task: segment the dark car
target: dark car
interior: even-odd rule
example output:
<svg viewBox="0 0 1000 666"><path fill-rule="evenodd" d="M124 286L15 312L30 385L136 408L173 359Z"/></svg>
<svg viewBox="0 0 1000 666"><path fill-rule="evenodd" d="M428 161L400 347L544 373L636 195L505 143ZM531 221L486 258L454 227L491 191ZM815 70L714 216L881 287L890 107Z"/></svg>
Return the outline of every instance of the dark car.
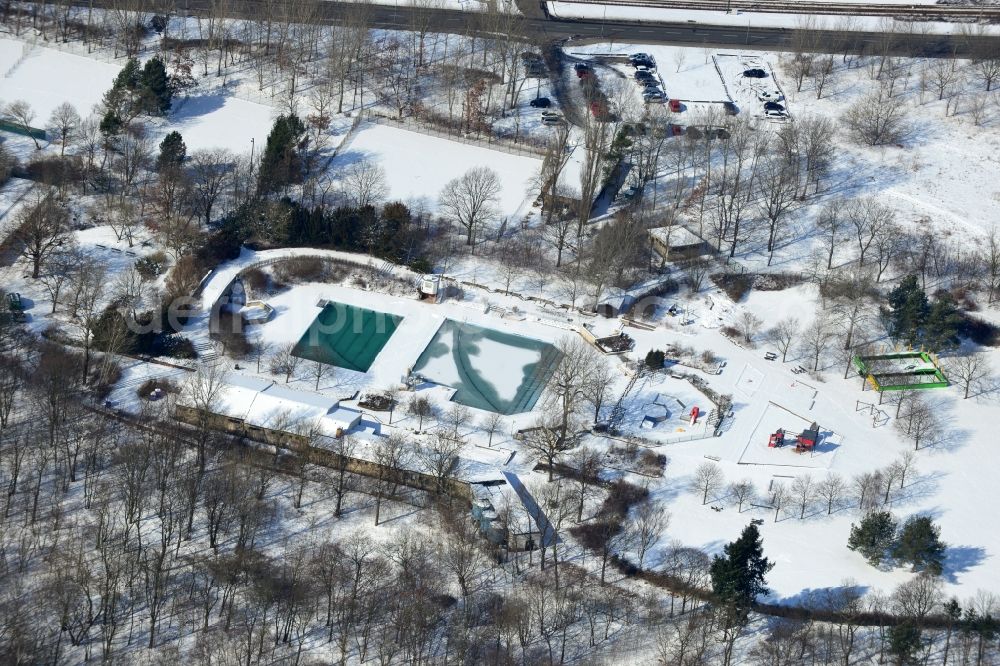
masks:
<svg viewBox="0 0 1000 666"><path fill-rule="evenodd" d="M739 110L735 103L731 102L723 102L723 109L727 115L734 116L738 114Z"/></svg>
<svg viewBox="0 0 1000 666"><path fill-rule="evenodd" d="M743 76L747 78L767 78L768 75L766 71L760 68L752 68L744 71Z"/></svg>
<svg viewBox="0 0 1000 666"><path fill-rule="evenodd" d="M578 63L574 64L574 70L578 73L582 71L588 70L592 69L590 65L586 63Z"/></svg>
<svg viewBox="0 0 1000 666"><path fill-rule="evenodd" d="M536 108L549 108L551 105L551 100L546 97L539 97L530 101L530 106Z"/></svg>
<svg viewBox="0 0 1000 666"><path fill-rule="evenodd" d="M785 108L781 104L772 101L764 102L764 109L772 111L785 111Z"/></svg>
<svg viewBox="0 0 1000 666"><path fill-rule="evenodd" d="M636 71L634 77L638 81L655 81L655 77L651 72L647 71Z"/></svg>

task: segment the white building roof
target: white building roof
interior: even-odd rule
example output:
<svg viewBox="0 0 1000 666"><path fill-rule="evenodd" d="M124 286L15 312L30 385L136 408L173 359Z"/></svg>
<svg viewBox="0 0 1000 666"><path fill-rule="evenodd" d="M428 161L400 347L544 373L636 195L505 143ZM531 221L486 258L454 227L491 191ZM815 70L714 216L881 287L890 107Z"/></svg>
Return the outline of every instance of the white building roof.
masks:
<svg viewBox="0 0 1000 666"><path fill-rule="evenodd" d="M321 394L289 388L273 381L234 373L229 373L220 391L214 411L228 417L242 419L248 425L287 432L307 434L311 431L319 435L336 436L339 431L344 432L357 425L361 417L361 412L339 406L339 400Z"/></svg>
<svg viewBox="0 0 1000 666"><path fill-rule="evenodd" d="M250 425L279 430L307 433L310 429L316 427L319 419L338 406L338 400L319 394L291 389L273 382L258 393L246 416L246 422Z"/></svg>
<svg viewBox="0 0 1000 666"><path fill-rule="evenodd" d="M671 248L691 246L701 244L704 240L685 227L677 225L666 227L658 227L649 230L649 235Z"/></svg>

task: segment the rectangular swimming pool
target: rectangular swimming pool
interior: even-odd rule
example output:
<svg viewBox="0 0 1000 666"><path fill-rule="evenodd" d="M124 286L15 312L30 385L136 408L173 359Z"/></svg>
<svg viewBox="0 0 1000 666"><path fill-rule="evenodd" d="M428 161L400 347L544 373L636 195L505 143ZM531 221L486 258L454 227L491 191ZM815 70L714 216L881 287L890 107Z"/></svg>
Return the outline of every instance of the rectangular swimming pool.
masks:
<svg viewBox="0 0 1000 666"><path fill-rule="evenodd" d="M468 406L507 415L531 411L561 359L561 353L551 344L530 338L448 319L444 322L417 361L413 372L432 382L456 389L453 401Z"/></svg>
<svg viewBox="0 0 1000 666"><path fill-rule="evenodd" d="M298 357L361 372L367 372L377 356L393 334L401 321L402 317L349 305L331 302L325 306L295 346L293 354Z"/></svg>

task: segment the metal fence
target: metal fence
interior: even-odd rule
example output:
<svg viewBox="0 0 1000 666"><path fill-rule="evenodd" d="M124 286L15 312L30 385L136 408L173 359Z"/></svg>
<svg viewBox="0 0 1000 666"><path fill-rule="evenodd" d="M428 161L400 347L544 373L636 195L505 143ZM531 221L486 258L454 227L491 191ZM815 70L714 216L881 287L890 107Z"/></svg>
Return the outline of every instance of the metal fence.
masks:
<svg viewBox="0 0 1000 666"><path fill-rule="evenodd" d="M451 132L437 128L410 118L393 118L367 109L362 114L365 120L381 125L392 126L427 135L516 155L539 159L545 155L545 149L522 143L517 143L491 135L487 137L478 137L459 132Z"/></svg>

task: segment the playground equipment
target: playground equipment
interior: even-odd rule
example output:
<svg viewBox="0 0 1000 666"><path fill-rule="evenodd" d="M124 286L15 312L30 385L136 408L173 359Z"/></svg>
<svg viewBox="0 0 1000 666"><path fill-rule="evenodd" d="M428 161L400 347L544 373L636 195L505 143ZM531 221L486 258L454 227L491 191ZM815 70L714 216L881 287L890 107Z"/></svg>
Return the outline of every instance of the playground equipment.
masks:
<svg viewBox="0 0 1000 666"><path fill-rule="evenodd" d="M815 421L811 425L795 437L795 453L801 453L812 450L816 445L819 440L819 427ZM779 428L769 436L768 448L780 448L785 444L786 438L786 430L783 428Z"/></svg>
<svg viewBox="0 0 1000 666"><path fill-rule="evenodd" d="M950 385L935 356L926 351L898 351L872 355L856 355L851 359L860 377L877 392L919 389L943 388Z"/></svg>
<svg viewBox="0 0 1000 666"><path fill-rule="evenodd" d="M690 420L692 426L696 424L700 411L698 406L694 406L691 411Z"/></svg>

